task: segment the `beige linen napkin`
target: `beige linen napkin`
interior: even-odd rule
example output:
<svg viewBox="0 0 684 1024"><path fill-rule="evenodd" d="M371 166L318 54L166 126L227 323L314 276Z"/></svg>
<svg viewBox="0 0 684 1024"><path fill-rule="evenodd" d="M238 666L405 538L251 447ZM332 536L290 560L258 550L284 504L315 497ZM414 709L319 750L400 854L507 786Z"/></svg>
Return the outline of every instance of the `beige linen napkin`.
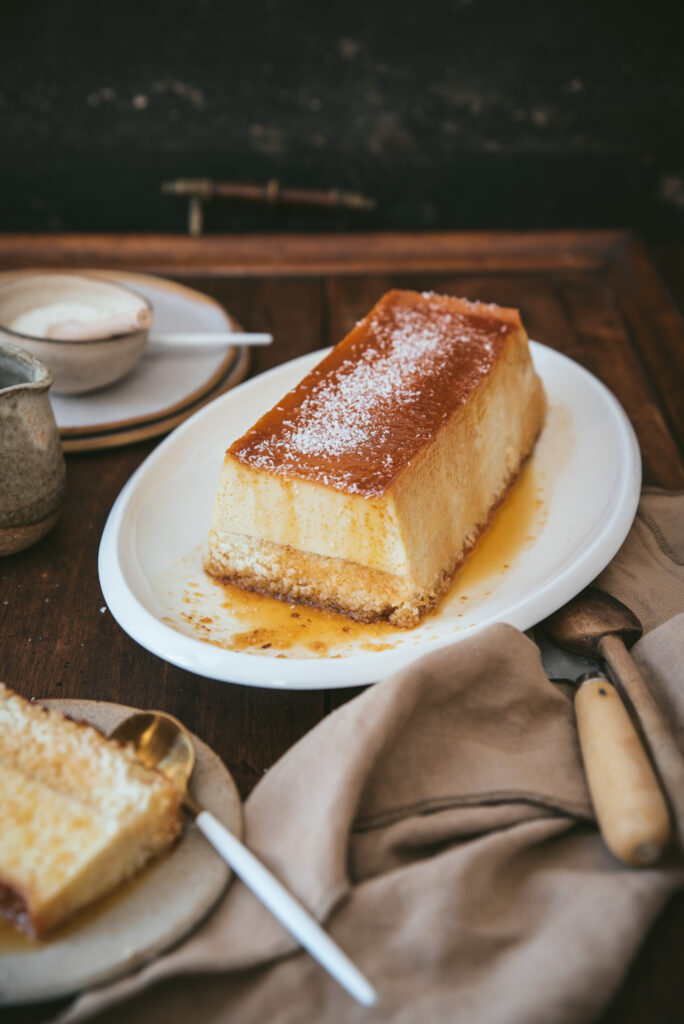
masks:
<svg viewBox="0 0 684 1024"><path fill-rule="evenodd" d="M383 1022L540 1024L589 1021L610 1001L649 927L672 892L684 883L683 858L674 851L659 868L629 870L610 857L596 830L581 765L571 702L545 678L535 644L503 623L425 658L369 689L326 718L283 757L257 786L246 805L247 842L311 909L367 975L379 993L379 1005L369 1010L356 1005L293 941L238 881L196 935L134 976L81 997L59 1020L140 1023L154 1021L253 1024ZM645 493L633 532L600 584L613 588L638 611L650 629L634 652L671 715L674 730L684 729L684 571L682 567L684 496Z"/></svg>

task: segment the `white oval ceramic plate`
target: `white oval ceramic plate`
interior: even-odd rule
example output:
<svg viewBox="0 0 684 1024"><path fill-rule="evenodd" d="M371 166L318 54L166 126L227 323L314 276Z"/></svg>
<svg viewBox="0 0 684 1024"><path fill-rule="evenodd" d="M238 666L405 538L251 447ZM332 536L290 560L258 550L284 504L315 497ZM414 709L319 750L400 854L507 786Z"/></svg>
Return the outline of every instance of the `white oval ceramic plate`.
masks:
<svg viewBox="0 0 684 1024"><path fill-rule="evenodd" d="M389 642L371 644L354 637L319 657L306 646L281 651L276 644L253 653L229 649L231 629L245 631L245 622L231 621L231 612L222 607L220 586L203 577L201 563L224 450L322 358L322 351L307 355L250 380L207 406L175 431L144 462L123 489L113 507L103 534L99 556L100 581L108 607L126 632L145 648L188 671L225 681L269 687L316 690L376 682L426 652L458 640L494 622L503 621L525 630L558 608L590 582L617 552L632 523L639 497L641 472L639 448L631 426L618 401L597 379L573 361L540 344L532 343L533 360L543 381L550 404L549 416L530 464L542 485L541 512L520 552L469 585L467 597L459 591L459 579L437 610L413 630L395 630ZM220 643L206 642L188 622L188 586L198 587L199 580L207 602L206 618L222 617L214 633Z"/></svg>
<svg viewBox="0 0 684 1024"><path fill-rule="evenodd" d="M45 941L35 944L21 938L14 940L11 927L3 924L0 933L0 1006L36 1002L68 995L126 974L181 939L201 921L220 898L230 877L230 870L194 826L188 825L180 840L169 853L144 869L141 875L66 923ZM193 794L238 836L242 834L241 802L232 777L217 755L195 737L197 762L193 778ZM71 716L90 722L108 733L135 709L105 702L65 700L43 702Z"/></svg>

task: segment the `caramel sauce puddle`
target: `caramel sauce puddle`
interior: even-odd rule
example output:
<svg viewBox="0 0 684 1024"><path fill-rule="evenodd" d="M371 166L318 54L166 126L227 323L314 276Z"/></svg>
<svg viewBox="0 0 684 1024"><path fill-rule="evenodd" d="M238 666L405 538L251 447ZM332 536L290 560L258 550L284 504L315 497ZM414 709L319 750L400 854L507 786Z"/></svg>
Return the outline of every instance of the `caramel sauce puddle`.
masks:
<svg viewBox="0 0 684 1024"><path fill-rule="evenodd" d="M130 879L123 882L109 893L103 895L79 910L57 927L44 939L34 940L8 920L0 917L0 955L31 953L61 941L67 939L105 915L122 901L136 894L139 888L145 884L149 875L168 854L164 854L146 865L140 872Z"/></svg>
<svg viewBox="0 0 684 1024"><path fill-rule="evenodd" d="M213 588L220 587L222 592L221 607L248 627L229 634L208 610L201 583L195 581L186 585L183 598L186 609L180 614L183 622L197 638L235 652L266 653L272 648L278 651L275 657L286 657L285 652L295 649L310 651L315 656L341 657L337 650L352 644L356 651L376 652L392 648L412 631L395 627L383 622L370 624L360 623L340 614L304 605L297 605L243 590L231 584L207 579ZM490 525L455 576L451 589L438 607L456 599L462 603L481 599L481 587L507 571L539 534L546 521L545 476L532 459L528 462L504 501L496 512ZM430 623L430 615L422 622Z"/></svg>

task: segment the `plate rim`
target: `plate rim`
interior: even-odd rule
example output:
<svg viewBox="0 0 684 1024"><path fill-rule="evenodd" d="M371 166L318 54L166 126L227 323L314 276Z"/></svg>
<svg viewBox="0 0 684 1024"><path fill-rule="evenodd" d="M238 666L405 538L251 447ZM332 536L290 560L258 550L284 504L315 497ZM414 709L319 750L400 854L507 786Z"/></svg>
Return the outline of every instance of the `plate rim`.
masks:
<svg viewBox="0 0 684 1024"><path fill-rule="evenodd" d="M44 988L34 984L29 994L6 995L0 991L0 1010L14 1007L34 1005L49 1001L77 996L105 984L113 983L134 973L189 937L205 920L223 898L233 878L233 870L224 862L221 868L222 880L201 903L185 923L178 923L171 934L158 937L134 955L102 967L84 982L69 981L65 976L60 983ZM224 771L221 794L222 807L230 807L230 829L242 840L245 826L243 804L233 776L223 761L213 748L194 733L190 734L203 759L209 757L209 763L219 764ZM55 708L68 715L76 715L98 728L97 714L94 722L88 714L92 707L101 708L104 714L135 713L139 708L117 702L87 698L38 697L37 703ZM32 957L31 951L21 952L21 957ZM191 828L189 820L184 828L186 832ZM148 866L154 871L155 862ZM221 816L226 817L225 809Z"/></svg>
<svg viewBox="0 0 684 1024"><path fill-rule="evenodd" d="M141 646L157 656L192 673L223 682L274 689L299 690L330 690L374 683L429 653L471 636L495 622L503 621L523 631L552 613L591 582L617 553L631 527L639 502L641 482L641 454L634 429L622 405L607 386L581 364L549 346L530 339L531 355L543 350L546 357L568 364L599 394L618 427L630 458L620 476L613 517L561 578L565 585L559 588L557 580L550 580L517 602L513 609L456 633L419 644L413 652L405 647L388 651L354 654L339 658L300 658L270 659L243 652L230 651L178 632L148 611L127 586L118 553L121 523L129 500L140 480L176 441L179 432L196 428L196 420L207 414L216 401L228 401L248 389L252 389L287 368L294 371L302 364L315 365L314 358L322 359L331 348L308 353L264 371L206 405L173 431L141 464L125 484L112 507L102 535L98 555L98 572L103 595L118 624ZM312 675L311 665L325 665L326 681L302 682L297 672ZM169 632L174 637L177 648L169 652ZM378 662L377 672L362 670L370 663ZM557 589L556 596L548 602L548 590ZM132 602L135 610L131 615L125 609Z"/></svg>

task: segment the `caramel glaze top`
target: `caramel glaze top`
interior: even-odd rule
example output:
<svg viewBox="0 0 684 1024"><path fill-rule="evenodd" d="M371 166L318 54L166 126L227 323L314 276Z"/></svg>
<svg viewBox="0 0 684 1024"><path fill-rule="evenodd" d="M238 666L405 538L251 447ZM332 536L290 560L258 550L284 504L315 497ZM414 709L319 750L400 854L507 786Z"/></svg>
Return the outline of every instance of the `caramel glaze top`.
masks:
<svg viewBox="0 0 684 1024"><path fill-rule="evenodd" d="M384 295L370 312L304 379L229 448L229 454L251 467L316 482L344 491L371 497L382 494L480 384L500 356L508 337L522 328L518 311L430 293L394 290Z"/></svg>

